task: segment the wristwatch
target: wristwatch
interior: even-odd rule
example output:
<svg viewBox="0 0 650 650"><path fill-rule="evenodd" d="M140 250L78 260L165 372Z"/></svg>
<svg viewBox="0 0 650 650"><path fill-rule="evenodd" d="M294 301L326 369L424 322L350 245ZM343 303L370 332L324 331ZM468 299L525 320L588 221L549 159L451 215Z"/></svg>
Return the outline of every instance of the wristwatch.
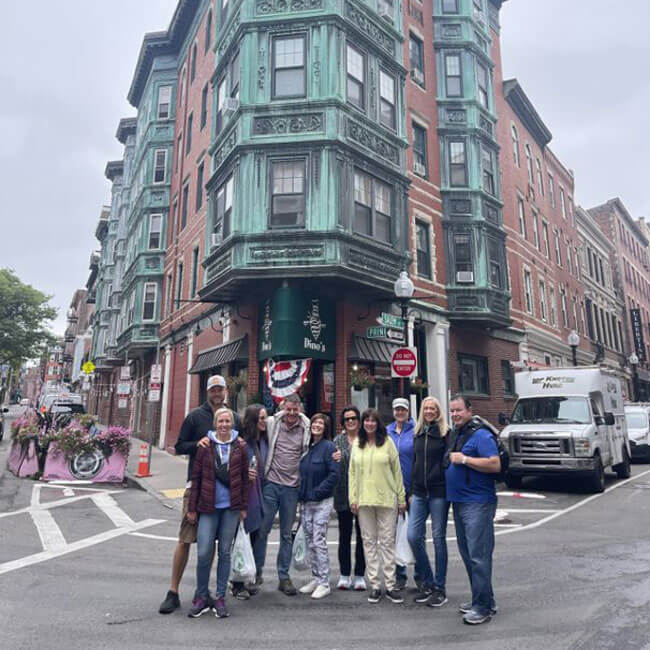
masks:
<svg viewBox="0 0 650 650"><path fill-rule="evenodd" d="M463 454L462 460L462 464L465 465L466 465L467 461L467 456L464 456Z"/></svg>

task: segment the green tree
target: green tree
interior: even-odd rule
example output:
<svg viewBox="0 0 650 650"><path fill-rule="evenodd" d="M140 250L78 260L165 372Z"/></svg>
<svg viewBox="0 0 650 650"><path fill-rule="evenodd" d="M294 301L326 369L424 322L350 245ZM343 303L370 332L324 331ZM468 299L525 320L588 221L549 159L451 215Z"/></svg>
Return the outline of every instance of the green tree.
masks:
<svg viewBox="0 0 650 650"><path fill-rule="evenodd" d="M57 310L48 304L51 297L24 283L10 269L0 269L0 364L8 364L15 368L26 360L40 356L44 346L52 341L53 337L46 325L57 316Z"/></svg>

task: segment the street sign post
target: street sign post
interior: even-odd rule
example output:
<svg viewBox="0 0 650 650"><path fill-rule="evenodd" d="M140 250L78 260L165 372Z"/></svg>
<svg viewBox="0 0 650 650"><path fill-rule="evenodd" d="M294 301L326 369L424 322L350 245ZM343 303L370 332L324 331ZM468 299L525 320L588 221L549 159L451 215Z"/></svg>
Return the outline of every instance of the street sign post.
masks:
<svg viewBox="0 0 650 650"><path fill-rule="evenodd" d="M383 326L392 328L400 330L403 330L405 323L403 319L399 317L389 313L381 312L380 316L376 319L378 324Z"/></svg>
<svg viewBox="0 0 650 650"><path fill-rule="evenodd" d="M367 328L366 333L367 338L374 339L388 339L396 342L397 343L404 344L404 339L402 330L395 329L385 326L373 326Z"/></svg>
<svg viewBox="0 0 650 650"><path fill-rule="evenodd" d="M417 375L417 349L414 347L401 347L396 349L393 353L391 361L391 376L394 378L411 378Z"/></svg>
<svg viewBox="0 0 650 650"><path fill-rule="evenodd" d="M149 380L150 384L160 384L162 376L161 368L161 364L152 364L150 371L150 376Z"/></svg>
<svg viewBox="0 0 650 650"><path fill-rule="evenodd" d="M89 360L84 363L81 368L83 372L87 375L91 375L94 372L95 368L95 364L91 361Z"/></svg>

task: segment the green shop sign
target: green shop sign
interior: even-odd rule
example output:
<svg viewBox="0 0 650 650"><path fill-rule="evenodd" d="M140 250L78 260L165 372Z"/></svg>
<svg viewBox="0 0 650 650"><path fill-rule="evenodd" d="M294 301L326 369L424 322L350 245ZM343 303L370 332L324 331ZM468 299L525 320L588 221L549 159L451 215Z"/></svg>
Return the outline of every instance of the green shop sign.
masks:
<svg viewBox="0 0 650 650"><path fill-rule="evenodd" d="M273 296L263 301L260 311L258 345L258 359L263 360L270 358L280 359L313 358L333 361L335 357L335 304L330 300L305 291L287 287L281 287L275 291Z"/></svg>

